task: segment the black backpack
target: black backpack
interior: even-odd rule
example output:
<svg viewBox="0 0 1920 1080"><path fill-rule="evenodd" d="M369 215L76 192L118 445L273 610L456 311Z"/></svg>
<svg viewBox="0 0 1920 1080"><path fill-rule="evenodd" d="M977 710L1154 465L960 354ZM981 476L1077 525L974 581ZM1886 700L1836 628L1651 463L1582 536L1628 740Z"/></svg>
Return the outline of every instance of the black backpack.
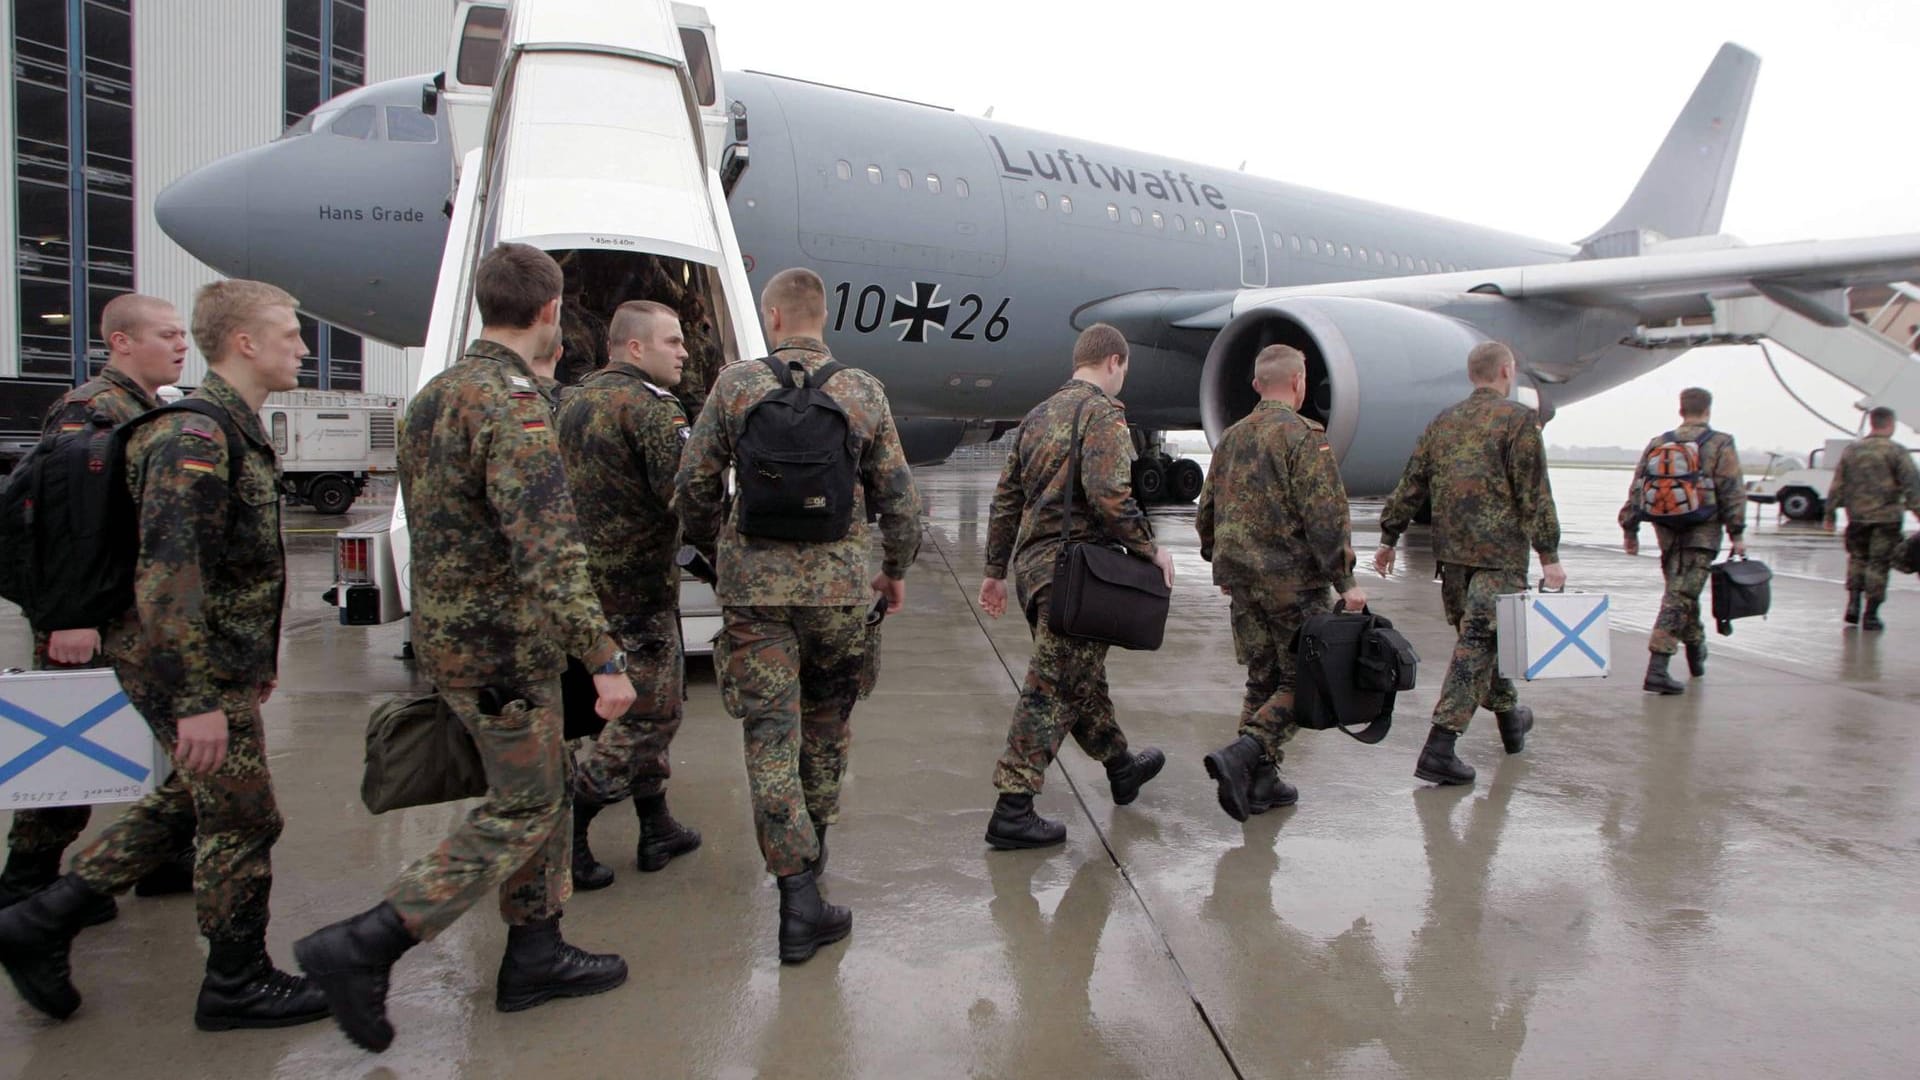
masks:
<svg viewBox="0 0 1920 1080"><path fill-rule="evenodd" d="M1769 614L1772 571L1764 562L1741 557L1713 565L1711 569L1711 606L1718 634L1725 636L1733 634L1732 620Z"/></svg>
<svg viewBox="0 0 1920 1080"><path fill-rule="evenodd" d="M810 376L799 362L783 365L771 357L761 358L781 385L748 408L736 446L737 530L744 536L819 543L842 540L851 528L854 492L859 473L849 421L843 408L823 390L826 383L845 367L831 361Z"/></svg>
<svg viewBox="0 0 1920 1080"><path fill-rule="evenodd" d="M194 412L217 420L228 435L230 471L239 460L242 444L224 409L205 399L188 398L150 411L117 427L103 414L89 410L79 430L60 430L43 438L13 470L0 493L0 595L19 605L35 631L100 628L134 604L133 580L138 551L138 512L125 479L126 446L133 433L149 420L166 412Z"/></svg>
<svg viewBox="0 0 1920 1080"><path fill-rule="evenodd" d="M1408 640L1384 617L1363 609L1360 613L1339 611L1311 616L1303 624L1293 643L1296 657L1295 718L1302 728L1321 730L1336 727L1357 740L1371 744L1380 742L1389 733L1397 692L1414 688L1419 657Z"/></svg>

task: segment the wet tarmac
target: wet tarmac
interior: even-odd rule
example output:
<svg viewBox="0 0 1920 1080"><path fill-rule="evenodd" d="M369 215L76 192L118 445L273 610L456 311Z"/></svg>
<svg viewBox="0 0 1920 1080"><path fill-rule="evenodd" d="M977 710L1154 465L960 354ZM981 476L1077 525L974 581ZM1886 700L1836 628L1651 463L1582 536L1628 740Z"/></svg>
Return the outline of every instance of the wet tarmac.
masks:
<svg viewBox="0 0 1920 1080"><path fill-rule="evenodd" d="M801 967L781 968L773 954L776 896L753 847L737 723L724 716L705 665L697 663L670 794L676 815L705 832L706 846L656 875L632 870L633 817L609 811L594 830L598 853L621 872L613 888L575 897L565 924L570 939L624 952L635 974L621 991L506 1016L492 1010L492 982L505 931L485 907L400 963L392 991L397 1043L379 1058L354 1051L330 1025L210 1036L190 1027L203 950L187 899L121 899L122 917L79 938L73 966L87 1003L71 1021L50 1024L0 990L0 1077L116 1076L1257 1077L1913 1076L1920 1043L1911 1021L1920 1002L1920 664L1912 656L1920 609L1911 578L1900 582L1881 636L1841 629L1838 538L1767 517L1753 532L1754 555L1775 565L1774 616L1713 639L1712 672L1678 699L1644 695L1637 684L1659 585L1655 561L1621 555L1610 519L1624 491L1624 472L1556 469L1571 586L1612 593L1614 677L1522 687L1541 719L1525 754L1507 758L1484 714L1460 745L1481 776L1472 789L1430 789L1411 775L1450 642L1422 533L1410 536L1396 577L1363 582L1427 660L1387 742L1369 748L1334 733L1301 733L1284 766L1302 801L1239 825L1219 812L1199 757L1231 737L1241 689L1221 596L1206 583L1187 507L1154 514L1180 570L1166 647L1154 654L1115 654L1111 677L1120 720L1136 743L1163 746L1171 763L1132 807L1114 808L1100 768L1069 745L1038 806L1070 824L1064 849L993 853L980 841L993 795L988 780L1031 644L1022 622L982 618L974 608L993 474L976 466L921 470L931 521L903 616L889 620L880 689L861 707L826 889L856 912L854 936ZM412 687L396 628L342 629L316 598L329 572L325 520L300 512L290 544L293 585L280 691L267 709L272 766L287 827L278 849L270 947L284 965L299 934L370 904L392 874L440 838L458 805L369 817L357 799L365 716L374 703ZM5 619L0 651L25 656L25 627ZM1371 550L1376 510L1359 506L1356 545Z"/></svg>

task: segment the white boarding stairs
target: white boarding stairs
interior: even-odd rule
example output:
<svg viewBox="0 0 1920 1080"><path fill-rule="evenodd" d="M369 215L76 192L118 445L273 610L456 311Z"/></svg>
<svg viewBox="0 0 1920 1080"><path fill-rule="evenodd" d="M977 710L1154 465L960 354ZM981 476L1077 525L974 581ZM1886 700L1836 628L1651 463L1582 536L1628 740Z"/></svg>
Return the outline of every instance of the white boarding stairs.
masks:
<svg viewBox="0 0 1920 1080"><path fill-rule="evenodd" d="M1699 346L1773 341L1864 394L1855 406L1862 411L1884 405L1904 416L1920 416L1920 356L1910 350L1905 320L1891 316L1920 309L1920 289L1909 283L1893 283L1891 300L1858 312L1837 327L1808 317L1764 295L1714 298L1712 322L1640 328L1634 343L1649 347Z"/></svg>

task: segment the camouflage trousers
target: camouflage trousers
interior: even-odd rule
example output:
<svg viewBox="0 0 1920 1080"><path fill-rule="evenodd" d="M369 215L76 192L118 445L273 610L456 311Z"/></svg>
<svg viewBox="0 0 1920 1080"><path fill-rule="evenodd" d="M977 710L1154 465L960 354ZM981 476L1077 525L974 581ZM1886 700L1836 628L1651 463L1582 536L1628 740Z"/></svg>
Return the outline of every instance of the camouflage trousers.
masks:
<svg viewBox="0 0 1920 1080"><path fill-rule="evenodd" d="M496 693L501 700L496 714L482 712L480 688L445 688L440 695L473 737L487 776L487 795L434 851L407 867L388 889L386 897L418 940L429 940L451 925L487 892L497 889L502 920L514 926L559 916L570 895L572 758L564 749L561 680L557 677Z"/></svg>
<svg viewBox="0 0 1920 1080"><path fill-rule="evenodd" d="M1457 641L1433 715L1433 725L1458 733L1465 732L1478 706L1497 713L1514 709L1518 700L1512 681L1497 674L1496 612L1498 595L1522 592L1526 586L1525 572L1441 564L1443 603L1448 621L1457 629Z"/></svg>
<svg viewBox="0 0 1920 1080"><path fill-rule="evenodd" d="M1330 587L1263 596L1243 587L1234 589L1230 611L1236 660L1247 668L1246 690L1237 733L1259 741L1265 756L1277 763L1283 760L1282 747L1299 729L1294 717L1295 657L1292 645L1299 628L1312 615L1333 611L1335 595Z"/></svg>
<svg viewBox="0 0 1920 1080"><path fill-rule="evenodd" d="M272 878L271 849L284 828L272 785L259 706L260 686L224 686L220 701L229 726L226 758L210 774L188 775L179 771L116 819L75 859L71 870L95 890L118 894L180 852L180 836L196 833L193 884L199 929L210 941L245 942L258 939L267 926ZM131 664L116 663L116 673L129 698L169 755L176 750L177 730L172 701L176 687Z"/></svg>
<svg viewBox="0 0 1920 1080"><path fill-rule="evenodd" d="M1665 588L1656 622L1650 639L1649 652L1673 656L1682 644L1697 645L1705 640L1700 611L1700 596L1709 579L1715 552L1696 548L1674 547L1662 554L1662 566Z"/></svg>
<svg viewBox="0 0 1920 1080"><path fill-rule="evenodd" d="M815 827L838 821L842 781L850 744L850 715L857 700L870 686L870 651L877 646L877 631L865 625L863 607L725 607L725 627L715 642L715 662L727 711L743 723L744 751L757 838L768 872L780 877L797 873L819 855Z"/></svg>
<svg viewBox="0 0 1920 1080"><path fill-rule="evenodd" d="M1045 771L1055 758L1063 740L1069 733L1087 755L1101 763L1127 752L1127 740L1116 720L1107 685L1105 666L1107 644L1056 634L1049 629L1050 586L1037 591L1027 609L1037 614L1033 625L1034 649L1008 731L1006 748L995 767L994 785L1006 794L1038 794L1042 789Z"/></svg>
<svg viewBox="0 0 1920 1080"><path fill-rule="evenodd" d="M1844 538L1848 558L1846 585L1849 591L1864 591L1867 600L1882 601L1886 594L1893 552L1902 539L1900 522L1870 523L1849 521Z"/></svg>
<svg viewBox="0 0 1920 1080"><path fill-rule="evenodd" d="M600 805L661 794L670 774L669 745L682 724L684 700L684 660L677 612L671 609L651 614L610 616L615 636L627 655L628 675L637 695L633 705L624 715L608 723L594 740L592 749L579 761L578 794Z"/></svg>

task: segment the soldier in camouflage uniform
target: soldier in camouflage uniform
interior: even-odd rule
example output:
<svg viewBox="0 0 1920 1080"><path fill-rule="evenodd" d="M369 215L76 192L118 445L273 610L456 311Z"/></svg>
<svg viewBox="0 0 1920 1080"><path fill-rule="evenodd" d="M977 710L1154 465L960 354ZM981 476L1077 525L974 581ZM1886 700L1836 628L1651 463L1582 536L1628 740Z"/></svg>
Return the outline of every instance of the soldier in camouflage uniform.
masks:
<svg viewBox="0 0 1920 1080"><path fill-rule="evenodd" d="M1432 730L1416 766L1416 777L1437 784L1473 783L1475 771L1455 755L1454 746L1478 706L1496 713L1504 749L1518 754L1534 722L1531 709L1518 705L1513 684L1496 671L1496 597L1525 590L1529 546L1538 554L1547 588L1564 588L1565 573L1558 560L1559 529L1536 413L1509 398L1515 377L1514 355L1503 343L1485 342L1471 350L1467 370L1475 389L1468 398L1442 411L1423 432L1399 483L1381 512L1382 543L1373 562L1383 577L1392 569L1395 545L1423 506L1431 504L1434 548L1448 621L1456 627L1458 639L1434 713Z"/></svg>
<svg viewBox="0 0 1920 1080"><path fill-rule="evenodd" d="M1838 509L1847 510L1845 544L1848 555L1846 622L1870 631L1885 629L1878 612L1884 601L1893 551L1900 542L1905 514L1910 511L1920 516L1920 479L1907 448L1892 440L1896 414L1884 405L1869 412L1870 435L1850 445L1841 456L1825 503L1824 526L1831 532ZM1861 601L1866 600L1863 616Z"/></svg>
<svg viewBox="0 0 1920 1080"><path fill-rule="evenodd" d="M308 935L294 946L301 967L324 988L335 1019L353 1043L377 1052L390 1045L394 1032L384 1010L388 972L405 950L440 933L489 892L496 891L509 938L496 982L496 1008L515 1012L553 999L602 993L624 983L628 968L618 956L587 954L562 940L558 923L571 890L569 875L571 760L563 745L561 678L570 654L581 658L593 675L599 716L610 721L626 712L635 699L622 654L599 608L545 397L534 380L551 375L562 284L560 268L540 249L509 242L485 254L474 273L474 293L484 326L461 360L429 381L409 404L399 447L401 483L412 535L412 609L419 663L475 742L490 784L486 797L436 849L401 872L376 908Z"/></svg>
<svg viewBox="0 0 1920 1080"><path fill-rule="evenodd" d="M1074 347L1072 379L1029 412L1020 425L993 500L979 601L984 612L997 619L1006 610L1006 576L1011 565L1020 602L1034 636L1034 650L993 781L999 793L985 838L998 849L1036 848L1063 842L1066 826L1038 815L1032 801L1067 734L1106 769L1115 805L1128 805L1165 764L1164 753L1152 747L1133 754L1114 716L1105 674L1106 644L1056 633L1049 625L1050 590L1056 554L1062 549L1062 516L1070 494L1075 505L1068 540L1117 544L1159 566L1171 586L1171 554L1154 543L1150 526L1131 492L1130 477L1134 451L1118 396L1126 377L1129 348L1124 336L1112 326L1098 323L1081 332ZM1081 441L1076 490L1069 492L1067 468L1077 421Z"/></svg>
<svg viewBox="0 0 1920 1080"><path fill-rule="evenodd" d="M1697 444L1703 481L1711 484L1716 510L1713 520L1691 525L1669 526L1650 518L1659 544L1665 589L1649 646L1650 658L1642 689L1663 694L1681 694L1685 688L1668 672L1672 657L1683 644L1691 676L1703 677L1708 652L1700 612L1699 596L1707 583L1723 529L1728 538L1733 556L1744 557L1745 497L1739 457L1732 435L1709 429L1711 394L1702 388L1689 388L1680 394L1681 426L1650 441L1640 460L1644 463L1664 442L1691 442ZM1625 533L1623 547L1627 554L1639 554L1638 526L1643 519L1645 468L1637 469L1618 519Z"/></svg>
<svg viewBox="0 0 1920 1080"><path fill-rule="evenodd" d="M723 478L735 459L749 409L779 387L768 364L742 362L725 367L695 424L676 481L676 504L689 542L715 562L725 626L715 642L715 661L727 710L744 723L746 763L759 848L780 889L779 948L782 962L804 962L821 946L844 938L851 930L851 912L823 902L816 882L826 860L825 832L837 819L854 703L870 686L878 628L866 625L867 610L878 594L892 611L904 604L904 575L918 553L920 503L881 383L863 370L843 369L829 377L822 389L844 411L859 479L853 486L851 528L840 540L813 543L742 534L739 502L728 516L723 499ZM818 275L802 268L777 273L762 293L762 315L775 360L815 373L833 360L822 340L826 319L825 288ZM877 515L882 551L881 572L867 580L869 506Z"/></svg>
<svg viewBox="0 0 1920 1080"><path fill-rule="evenodd" d="M1320 424L1297 413L1306 393L1305 356L1296 348L1277 344L1263 349L1255 359L1253 386L1262 399L1253 412L1228 429L1215 449L1211 469L1200 497L1196 521L1202 557L1212 563L1214 582L1229 596L1237 658L1249 668L1237 740L1205 756L1205 767L1216 782L1219 804L1235 821L1298 801L1298 791L1277 775L1283 745L1298 731L1293 713L1295 668L1291 642L1308 617L1333 610L1336 591L1348 610L1361 611L1367 598L1352 576L1348 502L1335 458Z"/></svg>
<svg viewBox="0 0 1920 1080"><path fill-rule="evenodd" d="M107 365L97 376L59 398L44 416L42 439L85 428L89 417L98 414L119 425L155 408L159 389L177 382L188 348L187 332L174 306L163 299L126 293L109 301L102 310L100 331L110 353ZM90 820L90 806L80 805L16 811L9 831L7 864L0 874L0 908L16 902L58 879L62 854L77 839ZM37 671L105 666L111 662L101 654L99 629L34 631L33 666ZM192 887L193 843L190 822L178 840L173 858L135 884L136 895L151 896L188 892ZM88 923L108 922L118 914L111 895L102 895ZM164 782L178 788L184 781L177 775Z"/></svg>
<svg viewBox="0 0 1920 1080"><path fill-rule="evenodd" d="M559 437L600 604L628 658L628 675L637 693L633 707L602 730L580 766L574 799L572 877L576 888L594 890L612 884L613 872L594 858L588 840L588 825L603 807L632 796L641 823L636 865L645 873L663 869L670 859L700 847L700 834L676 822L667 810L664 789L670 770L668 751L682 720L684 665L677 606L679 574L674 558L680 545L679 521L670 508L674 478L690 428L673 393L687 356L676 312L652 301L630 301L615 311L611 324L612 360L569 396L559 413Z"/></svg>
<svg viewBox="0 0 1920 1080"><path fill-rule="evenodd" d="M197 296L192 329L210 370L194 396L220 407L224 421L186 410L160 413L137 430L127 447L127 481L140 509L134 607L107 630L105 645L124 691L183 773L182 784L159 787L107 827L75 861L71 873L29 900L0 912L0 960L28 1003L55 1017L69 1016L81 1002L69 978L68 951L86 907L96 895L122 892L175 854L182 828L198 821L194 890L200 932L210 941L207 967L196 1005L195 1024L206 1030L283 1026L322 1019L328 1010L318 987L274 968L264 946L271 876L270 850L283 828L269 773L260 708L275 687L285 580L279 513L278 462L257 413L269 392L295 388L305 347L292 297L272 286L243 280L206 285Z"/></svg>

